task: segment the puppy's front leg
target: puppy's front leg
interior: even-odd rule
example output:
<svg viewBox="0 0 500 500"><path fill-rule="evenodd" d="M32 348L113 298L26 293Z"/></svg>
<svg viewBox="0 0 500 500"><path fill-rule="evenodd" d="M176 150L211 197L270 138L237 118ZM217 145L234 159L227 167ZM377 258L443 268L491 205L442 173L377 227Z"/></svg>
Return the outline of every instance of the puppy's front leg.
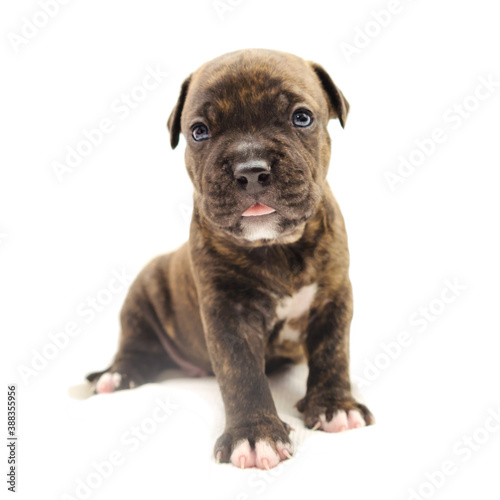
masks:
<svg viewBox="0 0 500 500"><path fill-rule="evenodd" d="M219 383L225 407L226 417L225 431L217 440L214 451L217 460L221 462L230 462L239 467L247 467L270 468L291 455L291 447L288 435L290 429L278 416L264 371L265 364L264 359L265 345L264 332L258 330L241 310L241 305L236 303L234 298L218 295L217 299L203 305L202 314L207 345L214 372Z"/></svg>
<svg viewBox="0 0 500 500"><path fill-rule="evenodd" d="M305 344L309 367L306 396L297 403L297 408L303 413L306 427L332 432L338 432L375 423L374 419L367 407L357 402L353 397L351 391L349 371L349 333L352 316L352 297L351 286L347 279L345 284L334 291L325 286L322 293L317 296L310 315Z"/></svg>

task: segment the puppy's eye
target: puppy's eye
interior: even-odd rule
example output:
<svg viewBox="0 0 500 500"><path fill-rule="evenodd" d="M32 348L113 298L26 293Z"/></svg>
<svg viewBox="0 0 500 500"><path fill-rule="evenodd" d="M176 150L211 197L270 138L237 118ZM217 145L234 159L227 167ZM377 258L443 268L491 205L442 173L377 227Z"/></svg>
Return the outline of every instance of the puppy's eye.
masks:
<svg viewBox="0 0 500 500"><path fill-rule="evenodd" d="M200 123L195 125L192 129L192 136L195 141L202 141L207 139L210 138L210 134L208 128L203 124Z"/></svg>
<svg viewBox="0 0 500 500"><path fill-rule="evenodd" d="M313 120L312 116L310 112L306 110L299 110L294 112L292 119L294 125L298 127L307 127L311 125L313 121Z"/></svg>

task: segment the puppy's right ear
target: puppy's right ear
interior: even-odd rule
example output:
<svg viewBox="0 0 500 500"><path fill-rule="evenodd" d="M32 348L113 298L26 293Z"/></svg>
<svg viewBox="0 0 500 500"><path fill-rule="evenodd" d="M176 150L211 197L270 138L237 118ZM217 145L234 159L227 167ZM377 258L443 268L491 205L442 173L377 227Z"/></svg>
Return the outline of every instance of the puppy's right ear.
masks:
<svg viewBox="0 0 500 500"><path fill-rule="evenodd" d="M177 102L168 120L167 125L169 131L170 137L170 143L173 150L178 144L181 131L181 117L188 90L191 80L192 74L186 78L186 80L182 83L180 94Z"/></svg>
<svg viewBox="0 0 500 500"><path fill-rule="evenodd" d="M343 128L345 127L345 124L350 107L348 102L341 91L334 83L329 75L323 67L316 63L310 62L312 68L319 80L328 99L330 111L330 118L338 118Z"/></svg>

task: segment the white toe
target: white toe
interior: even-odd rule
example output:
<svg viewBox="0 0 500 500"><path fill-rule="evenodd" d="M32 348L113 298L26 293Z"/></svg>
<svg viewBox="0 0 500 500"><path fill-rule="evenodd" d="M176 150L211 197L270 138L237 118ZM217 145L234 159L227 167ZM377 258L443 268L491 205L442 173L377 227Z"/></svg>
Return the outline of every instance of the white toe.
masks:
<svg viewBox="0 0 500 500"><path fill-rule="evenodd" d="M278 452L279 456L281 460L285 460L292 457L293 451L292 447L290 444L286 444L280 441L279 440L276 444L276 448Z"/></svg>
<svg viewBox="0 0 500 500"><path fill-rule="evenodd" d="M256 466L261 469L269 469L274 467L279 464L280 460L280 456L276 452L272 446L265 440L260 440L255 443L256 461Z"/></svg>
<svg viewBox="0 0 500 500"><path fill-rule="evenodd" d="M321 415L320 419L321 423L321 429L326 432L331 432L333 433L338 432L342 432L348 429L348 421L346 412L343 410L339 410L333 417L329 422L327 422L325 416Z"/></svg>
<svg viewBox="0 0 500 500"><path fill-rule="evenodd" d="M348 423L349 429L353 429L358 428L365 427L366 424L364 419L360 412L356 410L350 410L348 414Z"/></svg>
<svg viewBox="0 0 500 500"><path fill-rule="evenodd" d="M243 440L237 444L232 453L230 459L232 464L239 468L247 468L255 466L255 452L251 448L248 440Z"/></svg>
<svg viewBox="0 0 500 500"><path fill-rule="evenodd" d="M102 375L99 379L96 385L96 390L97 394L110 393L114 392L115 388L113 377L113 374L107 372Z"/></svg>

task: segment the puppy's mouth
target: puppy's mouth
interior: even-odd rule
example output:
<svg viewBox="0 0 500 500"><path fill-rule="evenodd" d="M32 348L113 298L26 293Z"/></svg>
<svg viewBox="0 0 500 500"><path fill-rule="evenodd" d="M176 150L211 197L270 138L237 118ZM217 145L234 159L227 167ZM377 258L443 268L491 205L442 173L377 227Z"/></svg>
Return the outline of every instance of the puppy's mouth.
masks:
<svg viewBox="0 0 500 500"><path fill-rule="evenodd" d="M242 213L242 217L262 216L274 213L276 210L266 205L258 203L256 203L250 207Z"/></svg>

